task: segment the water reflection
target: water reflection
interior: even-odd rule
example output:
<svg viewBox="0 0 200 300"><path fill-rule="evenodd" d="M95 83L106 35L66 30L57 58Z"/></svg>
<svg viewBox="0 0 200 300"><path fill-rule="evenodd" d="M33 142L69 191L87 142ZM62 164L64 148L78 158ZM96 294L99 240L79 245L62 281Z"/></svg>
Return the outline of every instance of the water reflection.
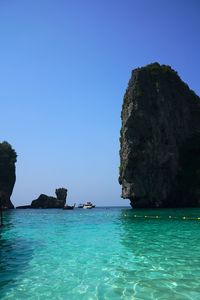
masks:
<svg viewBox="0 0 200 300"><path fill-rule="evenodd" d="M18 234L16 221L14 212L9 211L4 213L4 226L0 228L0 283L1 297L5 296L4 295L9 289L14 288L17 283L18 279L22 273L27 268L28 264L32 257L33 251L33 246L28 239L22 237Z"/></svg>

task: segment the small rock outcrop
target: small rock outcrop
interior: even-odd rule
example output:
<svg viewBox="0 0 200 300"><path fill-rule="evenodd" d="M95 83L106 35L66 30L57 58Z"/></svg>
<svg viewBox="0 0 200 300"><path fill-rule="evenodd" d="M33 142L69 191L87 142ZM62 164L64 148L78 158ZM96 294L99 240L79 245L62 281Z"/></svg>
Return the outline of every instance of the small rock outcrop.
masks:
<svg viewBox="0 0 200 300"><path fill-rule="evenodd" d="M122 197L130 199L132 207L142 207L146 208L155 207L193 207L200 206L200 98L183 82L175 71L169 66L154 63L141 68L135 69L132 73L124 98L121 116L122 120L122 124L120 140L120 171L119 182L122 186Z"/></svg>
<svg viewBox="0 0 200 300"><path fill-rule="evenodd" d="M15 151L9 143L4 141L4 142L0 143L0 196L1 206L4 208L14 208L14 206L10 200L16 179L15 169L15 165L17 157L17 155Z"/></svg>
<svg viewBox="0 0 200 300"><path fill-rule="evenodd" d="M28 209L32 208L31 205L24 205L20 206L17 206L16 209Z"/></svg>
<svg viewBox="0 0 200 300"><path fill-rule="evenodd" d="M62 208L64 207L66 203L67 193L67 189L63 188L59 188L55 190L55 191L57 198L50 196L44 195L46 194L41 194L37 199L32 201L31 206L28 208ZM18 208L20 208L19 206Z"/></svg>
<svg viewBox="0 0 200 300"><path fill-rule="evenodd" d="M37 199L33 200L31 204L31 208L63 208L65 204L66 201L60 200L54 197L48 196L44 194L41 194Z"/></svg>

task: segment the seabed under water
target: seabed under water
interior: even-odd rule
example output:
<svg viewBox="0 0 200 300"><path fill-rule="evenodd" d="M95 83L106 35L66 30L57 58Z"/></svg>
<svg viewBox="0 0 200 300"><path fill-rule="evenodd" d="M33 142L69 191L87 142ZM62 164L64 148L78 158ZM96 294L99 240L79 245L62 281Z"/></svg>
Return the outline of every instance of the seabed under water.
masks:
<svg viewBox="0 0 200 300"><path fill-rule="evenodd" d="M97 208L90 210L77 209L71 211L52 209L42 210L15 210L4 213L4 225L0 230L0 300L42 299L99 300L125 299L130 300L160 299L200 300L200 270L199 266L200 258L200 209L156 210L135 210L119 208Z"/></svg>

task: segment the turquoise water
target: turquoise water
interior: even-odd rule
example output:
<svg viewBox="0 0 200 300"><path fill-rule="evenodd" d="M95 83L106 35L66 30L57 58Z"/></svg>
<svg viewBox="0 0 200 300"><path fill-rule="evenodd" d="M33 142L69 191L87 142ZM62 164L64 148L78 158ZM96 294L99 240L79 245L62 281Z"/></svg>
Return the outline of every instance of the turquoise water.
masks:
<svg viewBox="0 0 200 300"><path fill-rule="evenodd" d="M60 210L17 210L6 212L5 217L6 226L0 229L0 299L6 300L11 299L17 300L26 299L30 300L34 299L57 299L82 300L125 299L129 300L160 299L166 300L171 299L200 299L200 221L173 219L165 219L165 216L200 216L200 210L189 209L185 210L161 210L151 211L141 210L135 211L119 208L96 208L92 210L76 209L72 211ZM134 214L141 215L163 215L162 219L135 218Z"/></svg>

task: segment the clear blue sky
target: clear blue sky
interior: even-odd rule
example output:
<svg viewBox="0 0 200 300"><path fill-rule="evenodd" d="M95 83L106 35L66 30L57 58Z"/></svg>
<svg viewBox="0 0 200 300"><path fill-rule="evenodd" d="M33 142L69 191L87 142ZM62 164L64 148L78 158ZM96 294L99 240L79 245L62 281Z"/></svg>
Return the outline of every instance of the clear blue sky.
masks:
<svg viewBox="0 0 200 300"><path fill-rule="evenodd" d="M69 188L68 203L91 201L99 205L128 205L129 201L120 199L121 188L118 183L120 115L123 97L132 69L155 61L171 65L196 93L200 95L200 40L200 0L194 0L129 0L82 0L77 1L57 0L0 0L0 92L1 110L0 141L7 140L18 152L17 179L12 197L13 205L28 204L42 193L53 195L55 188L63 186Z"/></svg>

